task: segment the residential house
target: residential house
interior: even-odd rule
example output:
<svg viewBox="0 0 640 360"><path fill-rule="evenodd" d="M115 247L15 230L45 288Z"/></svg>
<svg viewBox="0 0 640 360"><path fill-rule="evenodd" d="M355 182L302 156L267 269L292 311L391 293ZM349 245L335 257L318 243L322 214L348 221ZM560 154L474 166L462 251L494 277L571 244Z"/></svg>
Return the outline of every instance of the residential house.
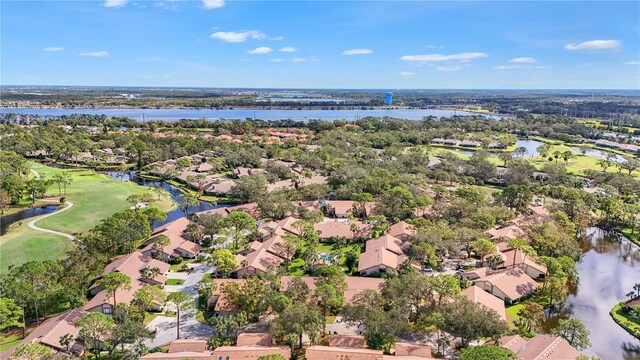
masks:
<svg viewBox="0 0 640 360"><path fill-rule="evenodd" d="M236 343L237 346L247 346L251 345L268 346L273 346L273 341L271 333L246 333L246 332L238 335Z"/></svg>
<svg viewBox="0 0 640 360"><path fill-rule="evenodd" d="M358 294L366 290L374 290L380 292L383 290L385 279L379 278L345 276L345 280L347 287L344 292L344 300L345 304L350 304L354 297ZM295 276L282 276L280 280L280 291L285 293ZM300 279L305 282L310 291L316 290L315 277L300 276Z"/></svg>
<svg viewBox="0 0 640 360"><path fill-rule="evenodd" d="M239 254L236 255L236 259L238 266L231 274L232 276L241 278L266 272L271 268L276 269L285 261L283 258L269 251L267 247L260 246L259 248L249 252L245 255Z"/></svg>
<svg viewBox="0 0 640 360"><path fill-rule="evenodd" d="M484 256L483 261L486 262L488 258L496 255L500 256L500 261L492 265L494 269L506 269L519 268L525 271L526 274L532 278L537 279L544 278L547 272L547 267L543 264L536 262L535 259L518 249L511 248L505 241L500 243L496 244L498 251L495 253Z"/></svg>
<svg viewBox="0 0 640 360"><path fill-rule="evenodd" d="M536 291L538 287L537 282L529 276L520 268L492 272L483 277L473 280L475 285L501 299L505 301L505 303L510 304L520 300Z"/></svg>
<svg viewBox="0 0 640 360"><path fill-rule="evenodd" d="M391 225L387 232L390 235L399 239L403 241L403 242L408 240L415 235L415 227L409 224L404 221L401 221L392 225Z"/></svg>
<svg viewBox="0 0 640 360"><path fill-rule="evenodd" d="M135 292L141 288L149 284L154 285L164 284L169 267L167 263L157 260L136 251L130 254L122 256L113 261L106 266L101 276L105 275L112 272L119 272L125 274L131 279L130 288L127 289L123 288L116 290L115 297L116 302L129 304L133 300ZM89 294L95 296L84 305L83 309L89 312L96 311L111 315L114 301L113 294L105 292L99 285L99 276L89 290ZM157 268L159 274L150 279L145 276L146 270ZM161 303L156 305L161 308Z"/></svg>
<svg viewBox="0 0 640 360"><path fill-rule="evenodd" d="M395 357L416 357L428 359L432 359L432 349L429 345L396 342L394 347L395 351L394 353Z"/></svg>
<svg viewBox="0 0 640 360"><path fill-rule="evenodd" d="M253 334L251 337L238 338L244 345L228 346L221 346L213 350L206 350L206 340L192 340L188 339L176 340L169 345L169 352L165 353L150 353L140 358L144 360L163 360L170 359L181 360L185 359L198 360L247 360L251 359L255 360L262 356L277 354L282 356L286 359L291 358L291 352L290 348L286 346L264 345L265 334ZM251 342L252 338L256 342Z"/></svg>
<svg viewBox="0 0 640 360"><path fill-rule="evenodd" d="M146 242L146 246L141 252L148 256L154 256L166 262L171 257L182 257L188 259L194 258L201 251L201 246L189 240L189 236L186 231L188 225L192 223L188 218L183 217L166 224L154 230L150 237ZM161 248L158 254L154 246L154 242L161 236L165 236L169 239L169 243Z"/></svg>
<svg viewBox="0 0 640 360"><path fill-rule="evenodd" d="M354 213L354 208L359 206L356 201L336 200L329 200L325 201L327 212L328 217L340 218L361 217L366 217L369 215L373 214L373 210L375 205L373 202L366 202L364 205L364 209L360 209L359 211L364 210L364 213L360 214Z"/></svg>
<svg viewBox="0 0 640 360"><path fill-rule="evenodd" d="M504 227L500 228L496 228L485 231L485 233L489 235L492 239L497 240L511 239L520 238L526 237L526 234L523 229L516 225L511 225Z"/></svg>
<svg viewBox="0 0 640 360"><path fill-rule="evenodd" d="M360 254L358 268L359 273L366 275L376 273L382 273L397 269L402 263L408 259L403 250L405 246L401 240L387 234L375 239L367 241L365 251Z"/></svg>
<svg viewBox="0 0 640 360"><path fill-rule="evenodd" d="M321 239L342 238L350 239L359 238L366 238L370 236L371 228L370 226L360 221L350 221L328 220L324 221L313 225L314 229L318 232Z"/></svg>
<svg viewBox="0 0 640 360"><path fill-rule="evenodd" d="M366 342L364 336L356 335L334 334L329 336L329 346L332 347L350 348L363 349L366 347Z"/></svg>
<svg viewBox="0 0 640 360"><path fill-rule="evenodd" d="M85 350L84 342L79 337L79 329L74 324L83 317L87 312L81 309L74 309L52 317L46 320L28 334L25 339L20 341L20 346L32 342L38 342L58 352L66 353L69 348L70 353L77 356L81 356ZM61 337L68 334L72 336L72 341L68 348L60 342ZM0 359L8 359L16 348L0 353Z"/></svg>
<svg viewBox="0 0 640 360"><path fill-rule="evenodd" d="M226 315L233 314L237 312L237 308L232 304L228 300L224 292L223 291L224 287L231 283L235 283L241 286L245 283L243 279L212 279L213 282L216 283L216 289L212 293L207 300L207 307L212 310L218 315Z"/></svg>
<svg viewBox="0 0 640 360"><path fill-rule="evenodd" d="M487 308L495 311L499 316L502 320L507 321L505 305L503 301L489 293L477 286L473 285L461 291L461 295L466 298L472 302L479 304Z"/></svg>
<svg viewBox="0 0 640 360"><path fill-rule="evenodd" d="M498 345L514 352L522 360L537 360L542 359L565 360L574 360L582 354L576 349L565 339L559 336L549 335L537 335L530 339L523 338L518 335L510 335L499 338Z"/></svg>

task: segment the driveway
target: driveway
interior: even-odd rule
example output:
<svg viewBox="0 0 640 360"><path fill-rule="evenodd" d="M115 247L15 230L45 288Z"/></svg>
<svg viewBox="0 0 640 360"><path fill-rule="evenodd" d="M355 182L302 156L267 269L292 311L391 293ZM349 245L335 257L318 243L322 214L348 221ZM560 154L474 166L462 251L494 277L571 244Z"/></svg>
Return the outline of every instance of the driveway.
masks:
<svg viewBox="0 0 640 360"><path fill-rule="evenodd" d="M144 344L150 348L162 345L170 342L176 340L177 336L176 326L178 320L174 317L158 316L147 325L148 330L157 330L156 338ZM181 319L180 334L182 338L199 339L203 339L208 340L213 334L213 329L209 326L201 323L197 321L195 316L196 310L194 310L189 313L181 315ZM173 286L167 291L183 291L189 294L194 300L195 305L197 310L198 293L196 286L206 272L211 271L212 267L205 264L188 264L193 270L185 279L184 284L179 286Z"/></svg>

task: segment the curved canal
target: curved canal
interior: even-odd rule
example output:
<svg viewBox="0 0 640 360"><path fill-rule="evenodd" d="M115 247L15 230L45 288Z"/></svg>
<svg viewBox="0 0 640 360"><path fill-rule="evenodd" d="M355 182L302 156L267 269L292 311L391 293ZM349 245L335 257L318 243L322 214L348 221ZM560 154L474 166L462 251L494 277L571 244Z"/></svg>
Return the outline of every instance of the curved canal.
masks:
<svg viewBox="0 0 640 360"><path fill-rule="evenodd" d="M640 248L620 234L605 231L598 228L589 228L583 244L583 256L577 267L580 279L577 288L571 289L568 297L544 326L548 329L555 327L559 319L565 319L569 317L578 317L591 332L590 337L591 346L583 352L589 355L595 355L604 360L640 360L640 340L636 339L615 323L608 312L618 303L626 299L626 294L631 291L634 284L640 281Z"/></svg>

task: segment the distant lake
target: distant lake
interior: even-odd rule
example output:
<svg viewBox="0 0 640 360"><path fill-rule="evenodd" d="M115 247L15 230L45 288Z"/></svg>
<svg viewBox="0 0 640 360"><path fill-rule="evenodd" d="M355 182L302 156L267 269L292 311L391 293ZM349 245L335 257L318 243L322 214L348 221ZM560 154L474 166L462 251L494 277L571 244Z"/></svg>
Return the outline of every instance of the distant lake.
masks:
<svg viewBox="0 0 640 360"><path fill-rule="evenodd" d="M385 116L413 120L420 120L424 117L430 116L441 117L450 117L454 115L478 115L494 119L502 119L502 116L480 114L458 111L434 109L387 109L365 110L319 110L315 109L301 110L277 110L227 109L223 110L209 109L84 109L80 108L72 109L9 108L8 108L0 108L0 114L12 113L29 115L56 116L76 114L105 115L109 117L127 117L141 121L143 114L146 120L164 120L168 121L184 119L195 119L206 118L210 120L254 118L264 120L282 120L286 119L299 120L317 119L330 121L342 119L352 121L367 116L381 117Z"/></svg>

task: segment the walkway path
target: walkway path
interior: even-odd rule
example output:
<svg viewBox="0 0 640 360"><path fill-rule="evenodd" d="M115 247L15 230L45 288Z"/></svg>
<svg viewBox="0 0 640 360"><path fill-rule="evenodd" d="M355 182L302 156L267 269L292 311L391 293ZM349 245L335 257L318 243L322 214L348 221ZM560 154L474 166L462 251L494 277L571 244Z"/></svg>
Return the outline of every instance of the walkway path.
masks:
<svg viewBox="0 0 640 360"><path fill-rule="evenodd" d="M66 202L66 207L55 212L41 216L29 222L27 226L32 229L38 231L49 233L56 235L62 236L71 240L75 237L69 234L57 231L38 227L35 223L40 220L60 213L69 209L74 206L73 202ZM42 201L54 202L58 202L53 200L44 200Z"/></svg>
<svg viewBox="0 0 640 360"><path fill-rule="evenodd" d="M29 170L33 173L36 178L36 179L40 179L41 177L41 176L39 172L33 169Z"/></svg>
<svg viewBox="0 0 640 360"><path fill-rule="evenodd" d="M175 340L177 335L176 330L176 318L172 317L158 316L147 325L148 330L157 330L156 338L144 344L150 348L162 345ZM187 314L181 315L180 334L182 338L199 339L208 340L213 334L213 329L209 326L196 321L195 310ZM168 286L164 286L166 291L182 291L187 293L193 297L197 309L198 296L197 285L207 271L211 271L211 267L205 264L188 264L192 269L182 286L171 286L170 290Z"/></svg>

